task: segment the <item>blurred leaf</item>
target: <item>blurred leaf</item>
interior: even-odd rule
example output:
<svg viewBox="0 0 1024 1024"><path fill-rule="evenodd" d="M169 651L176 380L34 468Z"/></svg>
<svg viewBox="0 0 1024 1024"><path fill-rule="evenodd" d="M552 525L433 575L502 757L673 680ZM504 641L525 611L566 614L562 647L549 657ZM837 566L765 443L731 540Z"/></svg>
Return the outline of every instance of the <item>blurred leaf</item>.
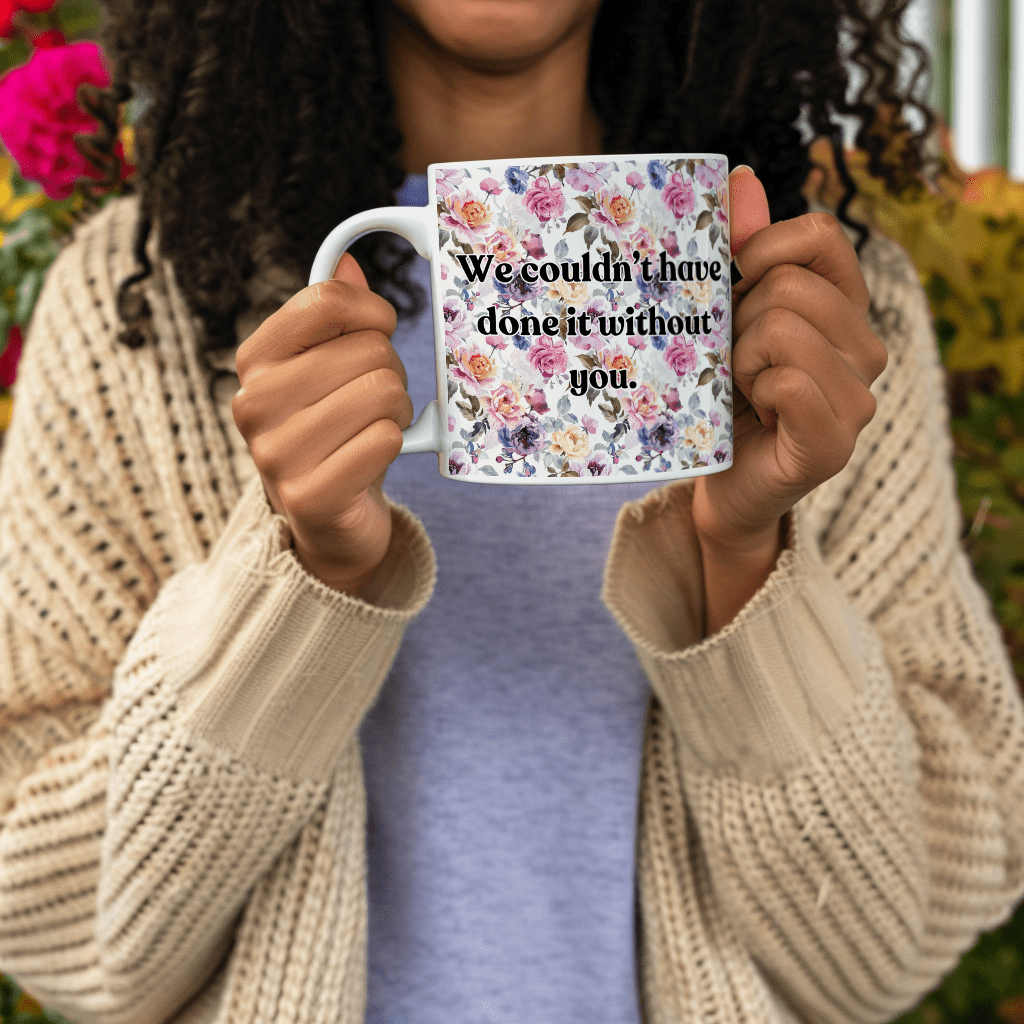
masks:
<svg viewBox="0 0 1024 1024"><path fill-rule="evenodd" d="M69 40L73 38L93 37L101 22L101 12L94 0L63 0L56 8L59 24L61 29Z"/></svg>

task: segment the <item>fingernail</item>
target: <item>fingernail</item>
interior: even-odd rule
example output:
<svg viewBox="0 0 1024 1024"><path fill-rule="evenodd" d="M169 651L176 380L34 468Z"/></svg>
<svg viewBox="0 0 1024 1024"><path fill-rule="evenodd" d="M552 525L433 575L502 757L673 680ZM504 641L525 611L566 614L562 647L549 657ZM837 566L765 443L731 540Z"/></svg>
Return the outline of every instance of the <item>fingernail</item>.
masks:
<svg viewBox="0 0 1024 1024"><path fill-rule="evenodd" d="M746 170L751 173L757 175L753 168L748 165L743 164L735 167L731 170L734 172L741 170Z"/></svg>
<svg viewBox="0 0 1024 1024"><path fill-rule="evenodd" d="M744 276L737 263L735 257L731 262L730 273L731 281L731 285L734 286L743 280Z"/></svg>

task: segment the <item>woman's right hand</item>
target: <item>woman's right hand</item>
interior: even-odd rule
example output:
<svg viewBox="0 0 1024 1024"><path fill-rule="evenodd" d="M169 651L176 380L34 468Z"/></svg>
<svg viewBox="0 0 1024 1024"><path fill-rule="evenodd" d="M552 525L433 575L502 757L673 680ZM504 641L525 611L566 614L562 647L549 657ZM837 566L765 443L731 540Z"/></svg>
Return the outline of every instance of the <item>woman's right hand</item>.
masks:
<svg viewBox="0 0 1024 1024"><path fill-rule="evenodd" d="M346 252L330 280L302 289L261 325L237 350L236 367L241 387L231 403L234 421L247 443L273 509L288 520L297 558L307 571L334 589L359 596L370 584L390 545L392 516L382 490L386 470L402 449L402 431L414 417L403 364L389 341L397 323L394 307L370 290L356 260Z"/></svg>

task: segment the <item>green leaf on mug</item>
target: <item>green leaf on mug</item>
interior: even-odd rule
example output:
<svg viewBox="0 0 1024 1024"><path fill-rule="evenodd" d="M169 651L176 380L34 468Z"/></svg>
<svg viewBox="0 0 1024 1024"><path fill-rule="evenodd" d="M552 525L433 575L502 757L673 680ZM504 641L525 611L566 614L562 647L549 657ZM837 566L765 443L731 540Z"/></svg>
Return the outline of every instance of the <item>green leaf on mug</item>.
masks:
<svg viewBox="0 0 1024 1024"><path fill-rule="evenodd" d="M554 173L559 182L564 182L564 178L566 170L565 165L561 164L556 164L554 167Z"/></svg>
<svg viewBox="0 0 1024 1024"><path fill-rule="evenodd" d="M587 224L589 219L587 213L577 213L569 218L565 231L568 233L581 229Z"/></svg>
<svg viewBox="0 0 1024 1024"><path fill-rule="evenodd" d="M472 408L468 405L462 402L456 401L456 406L464 416L466 418L471 421L474 421L476 417Z"/></svg>
<svg viewBox="0 0 1024 1024"><path fill-rule="evenodd" d="M584 241L587 248L589 249L597 238L598 232L596 227L592 224L588 224L584 231Z"/></svg>
<svg viewBox="0 0 1024 1024"><path fill-rule="evenodd" d="M709 367L704 369L699 376L697 384L700 386L711 382L715 377L715 370Z"/></svg>
<svg viewBox="0 0 1024 1024"><path fill-rule="evenodd" d="M617 262L620 257L620 252L618 244L614 241L610 241L609 244L612 260Z"/></svg>
<svg viewBox="0 0 1024 1024"><path fill-rule="evenodd" d="M706 210L701 212L697 219L696 223L695 230L701 230L711 224L714 215L711 212Z"/></svg>
<svg viewBox="0 0 1024 1024"><path fill-rule="evenodd" d="M720 230L717 224L713 224L710 229L709 234L709 239L712 246L717 242L720 232Z"/></svg>

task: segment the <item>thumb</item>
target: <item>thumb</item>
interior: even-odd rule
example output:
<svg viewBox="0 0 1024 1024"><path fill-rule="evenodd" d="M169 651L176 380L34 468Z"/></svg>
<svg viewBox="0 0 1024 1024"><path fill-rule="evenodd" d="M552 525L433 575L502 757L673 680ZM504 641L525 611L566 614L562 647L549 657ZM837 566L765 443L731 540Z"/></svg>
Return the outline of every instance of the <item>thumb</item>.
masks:
<svg viewBox="0 0 1024 1024"><path fill-rule="evenodd" d="M368 290L368 283L358 263L350 252L345 252L339 260L331 279L340 280Z"/></svg>
<svg viewBox="0 0 1024 1024"><path fill-rule="evenodd" d="M750 167L742 165L732 171L729 178L730 239L731 255L738 253L752 234L771 223L766 194L763 186Z"/></svg>

